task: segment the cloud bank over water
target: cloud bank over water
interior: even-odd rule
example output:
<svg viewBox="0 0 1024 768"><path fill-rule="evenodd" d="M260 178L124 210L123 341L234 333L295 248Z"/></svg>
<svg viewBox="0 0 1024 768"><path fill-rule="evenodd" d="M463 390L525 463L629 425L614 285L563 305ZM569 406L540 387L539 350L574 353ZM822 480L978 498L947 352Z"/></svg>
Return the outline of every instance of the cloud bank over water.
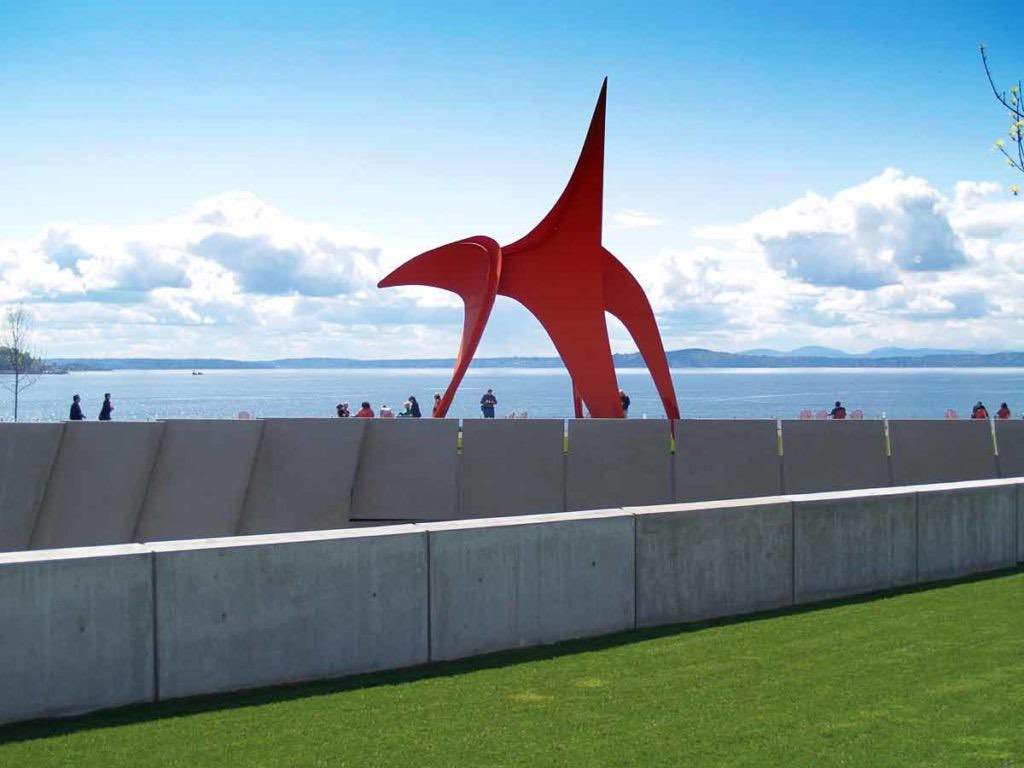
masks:
<svg viewBox="0 0 1024 768"><path fill-rule="evenodd" d="M374 283L407 253L388 255L382 237L296 218L249 193L234 192L203 200L182 215L136 227L58 222L26 240L0 241L0 304L26 303L35 315L40 349L53 356L227 356L244 358L317 355L363 357L452 356L461 330L462 310L453 296L424 289L377 290ZM667 247L652 257L619 249L615 253L635 271L651 297L668 347L701 346L730 350L765 346L788 347L820 343L856 350L886 345L1024 348L1024 204L991 182L960 182L948 196L923 179L892 169L827 197L814 191L741 222L699 228L682 247ZM525 313L495 319L501 348L524 354L549 354ZM630 209L610 215L609 226L624 230L647 230L649 239L664 231L661 218ZM632 348L620 330L613 329L617 351Z"/></svg>

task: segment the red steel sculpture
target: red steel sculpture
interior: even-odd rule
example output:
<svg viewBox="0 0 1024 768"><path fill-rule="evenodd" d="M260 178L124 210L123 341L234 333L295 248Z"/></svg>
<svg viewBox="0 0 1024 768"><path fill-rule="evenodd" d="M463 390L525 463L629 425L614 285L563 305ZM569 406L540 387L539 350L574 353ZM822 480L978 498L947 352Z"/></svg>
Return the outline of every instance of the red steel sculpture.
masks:
<svg viewBox="0 0 1024 768"><path fill-rule="evenodd" d="M663 345L650 304L639 283L620 261L602 246L604 147L607 78L603 84L579 160L562 195L544 219L528 235L505 247L485 235L469 237L415 256L379 282L378 287L417 285L441 288L458 294L466 304L463 332L452 378L433 415L444 417L478 346L497 294L517 300L533 314L549 334L571 377L576 416L581 418L583 402L592 417L606 418L623 417L604 312L617 316L630 333L648 367L669 419L679 419L679 411Z"/></svg>

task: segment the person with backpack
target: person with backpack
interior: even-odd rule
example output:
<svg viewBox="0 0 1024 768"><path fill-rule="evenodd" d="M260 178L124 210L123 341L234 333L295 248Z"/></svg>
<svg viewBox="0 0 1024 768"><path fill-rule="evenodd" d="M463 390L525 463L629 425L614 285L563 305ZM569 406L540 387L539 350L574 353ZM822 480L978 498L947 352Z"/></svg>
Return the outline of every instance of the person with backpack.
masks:
<svg viewBox="0 0 1024 768"><path fill-rule="evenodd" d="M845 407L841 403L840 401L835 401L835 405L829 414L832 419L845 419L847 414Z"/></svg>
<svg viewBox="0 0 1024 768"><path fill-rule="evenodd" d="M498 402L492 390L488 389L480 401L482 414L484 418L495 418L495 408Z"/></svg>
<svg viewBox="0 0 1024 768"><path fill-rule="evenodd" d="M982 419L987 420L989 416L988 412L982 401L978 401L973 408L971 418L974 419Z"/></svg>

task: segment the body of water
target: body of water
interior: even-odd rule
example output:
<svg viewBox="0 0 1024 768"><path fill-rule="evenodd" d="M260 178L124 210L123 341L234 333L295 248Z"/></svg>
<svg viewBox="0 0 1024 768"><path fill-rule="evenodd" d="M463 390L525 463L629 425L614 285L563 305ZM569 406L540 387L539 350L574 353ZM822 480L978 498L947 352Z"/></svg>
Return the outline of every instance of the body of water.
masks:
<svg viewBox="0 0 1024 768"><path fill-rule="evenodd" d="M384 402L398 412L409 395L416 395L425 413L429 413L433 393L446 386L451 372L445 369L364 369L296 370L210 371L195 377L188 371L136 371L90 372L42 376L22 395L21 420L53 421L66 419L72 394L80 393L87 419L96 419L104 392L112 393L116 420L150 420L160 418L234 418L239 411L248 411L255 417L333 417L337 402L348 401L355 411L364 399L376 409ZM850 410L862 409L866 418L942 418L947 408L955 408L963 419L975 401L983 400L993 416L1000 402L1007 401L1016 416L1024 410L1024 369L814 369L685 369L672 371L683 418L795 418L801 409L828 410L837 398ZM498 415L526 411L532 417L571 417L570 380L562 369L478 369L469 371L450 412L451 417L479 417L479 399L489 386L499 399ZM632 396L631 418L663 416L653 383L645 370L619 370L620 385ZM12 419L12 397L0 386L0 418Z"/></svg>

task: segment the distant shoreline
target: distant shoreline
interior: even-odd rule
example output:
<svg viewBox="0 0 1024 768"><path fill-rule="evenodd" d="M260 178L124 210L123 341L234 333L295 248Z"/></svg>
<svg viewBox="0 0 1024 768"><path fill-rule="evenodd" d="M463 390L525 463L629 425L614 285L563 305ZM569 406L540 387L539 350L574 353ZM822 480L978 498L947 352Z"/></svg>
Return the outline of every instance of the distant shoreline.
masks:
<svg viewBox="0 0 1024 768"><path fill-rule="evenodd" d="M974 353L970 352L924 353L907 350L905 354L886 357L871 354L841 356L731 353L702 349L682 349L666 353L670 368L750 368L1011 368L1024 367L1024 352ZM452 368L454 359L384 359L318 358L287 358L267 360L242 360L214 358L55 358L46 362L58 372L136 370L256 370L399 369ZM561 360L554 357L499 357L474 359L472 368L564 368ZM645 368L644 362L638 353L612 355L615 368Z"/></svg>

